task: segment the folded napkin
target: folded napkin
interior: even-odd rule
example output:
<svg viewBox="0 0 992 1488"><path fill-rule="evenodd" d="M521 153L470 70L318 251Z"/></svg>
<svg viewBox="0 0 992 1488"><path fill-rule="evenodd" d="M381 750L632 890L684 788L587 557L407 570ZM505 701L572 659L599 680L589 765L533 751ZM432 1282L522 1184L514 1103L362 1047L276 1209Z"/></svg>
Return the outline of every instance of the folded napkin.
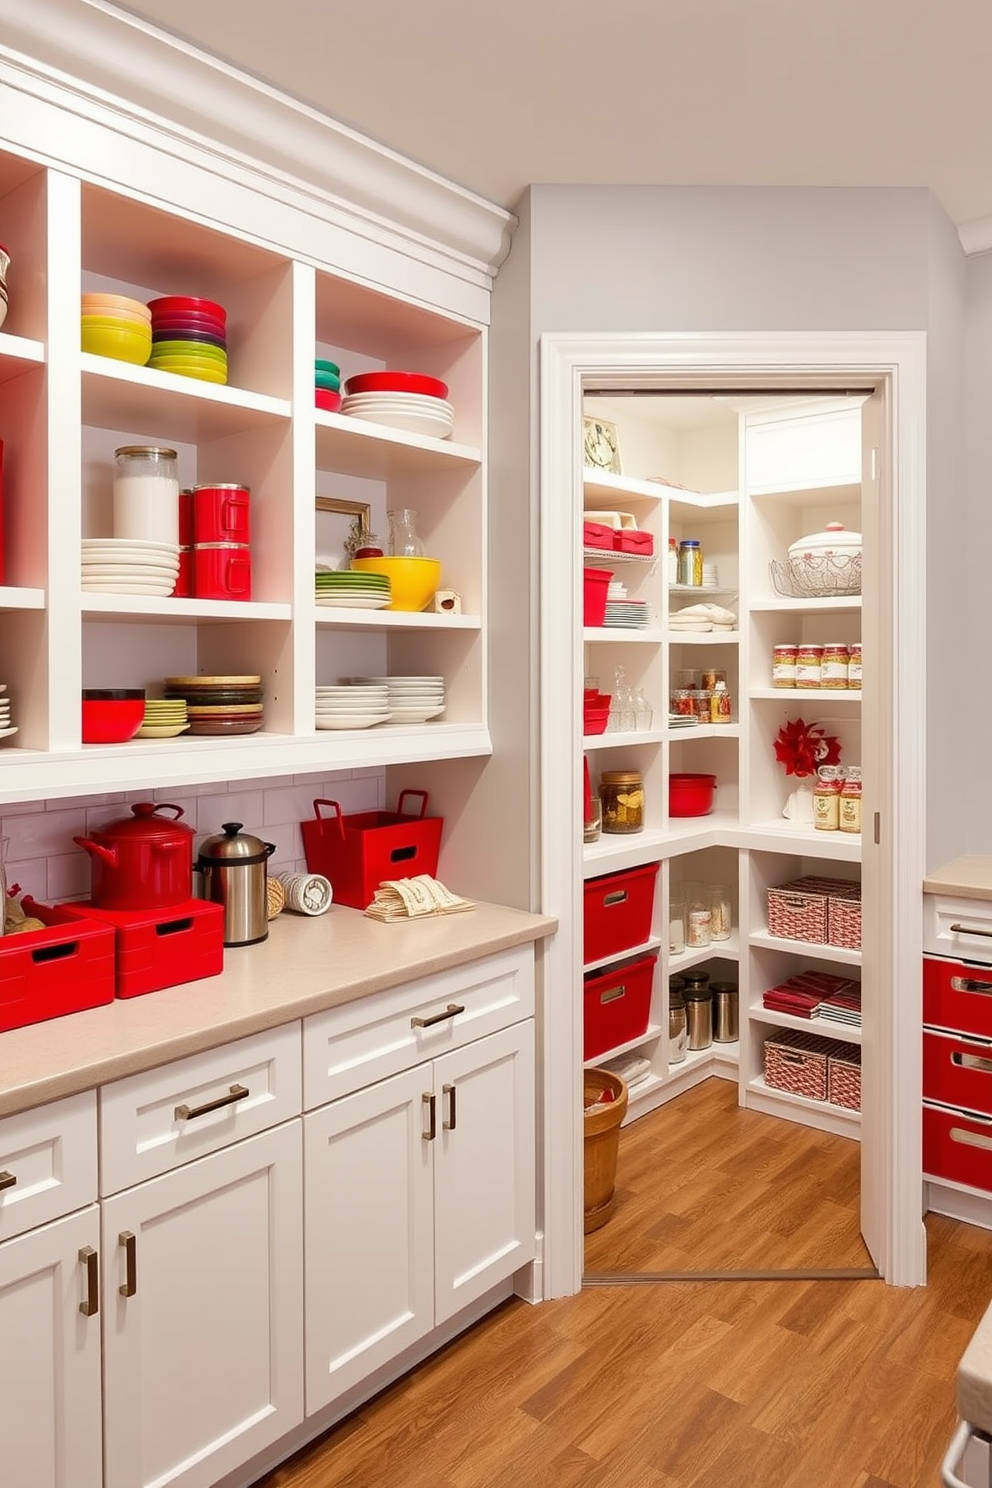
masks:
<svg viewBox="0 0 992 1488"><path fill-rule="evenodd" d="M365 915L387 922L402 919L415 919L470 910L476 907L473 902L453 894L439 881L428 875L420 875L412 878L382 882L376 890L373 901L365 910Z"/></svg>

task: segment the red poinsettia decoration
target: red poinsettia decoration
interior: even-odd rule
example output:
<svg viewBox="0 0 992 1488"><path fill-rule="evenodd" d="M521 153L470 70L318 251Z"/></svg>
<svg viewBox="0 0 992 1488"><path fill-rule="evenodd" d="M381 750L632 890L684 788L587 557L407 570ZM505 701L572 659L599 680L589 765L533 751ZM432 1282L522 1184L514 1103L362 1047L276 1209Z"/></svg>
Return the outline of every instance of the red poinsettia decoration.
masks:
<svg viewBox="0 0 992 1488"><path fill-rule="evenodd" d="M787 774L802 777L814 775L819 766L838 764L841 757L841 748L837 737L827 735L821 726L815 723L807 724L801 717L789 722L779 731L775 741L776 760L785 766Z"/></svg>

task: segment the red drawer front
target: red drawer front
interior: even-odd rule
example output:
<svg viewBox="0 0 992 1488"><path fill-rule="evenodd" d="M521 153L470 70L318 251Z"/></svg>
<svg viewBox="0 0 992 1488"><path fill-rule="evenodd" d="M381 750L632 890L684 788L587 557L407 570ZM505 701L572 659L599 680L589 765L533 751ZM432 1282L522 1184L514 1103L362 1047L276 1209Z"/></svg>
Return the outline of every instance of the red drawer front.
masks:
<svg viewBox="0 0 992 1488"><path fill-rule="evenodd" d="M984 1117L955 1110L947 1110L923 1104L923 1167L925 1176L943 1179L992 1192L992 1117Z"/></svg>
<svg viewBox="0 0 992 1488"><path fill-rule="evenodd" d="M44 921L48 928L3 937L0 943L0 1032L112 1002L114 997L114 934L105 924L66 913L63 906L51 907L39 904L25 897L22 903L27 913Z"/></svg>
<svg viewBox="0 0 992 1488"><path fill-rule="evenodd" d="M116 940L116 997L127 998L219 974L223 969L224 910L221 905L197 898L157 911L113 911L97 909L83 902L62 906L67 912L90 916L112 927Z"/></svg>
<svg viewBox="0 0 992 1488"><path fill-rule="evenodd" d="M985 1114L992 1115L992 1041L969 1041L966 1037L942 1034L925 1029L923 1037L923 1098Z"/></svg>
<svg viewBox="0 0 992 1488"><path fill-rule="evenodd" d="M587 880L584 886L584 935L583 958L587 964L643 945L650 938L655 886L659 865L655 862L624 872Z"/></svg>
<svg viewBox="0 0 992 1488"><path fill-rule="evenodd" d="M992 1037L992 968L931 957L923 957L923 1020L925 1024Z"/></svg>
<svg viewBox="0 0 992 1488"><path fill-rule="evenodd" d="M584 984L584 1061L592 1060L645 1033L649 1022L653 978L656 956L652 954L621 966L588 976Z"/></svg>

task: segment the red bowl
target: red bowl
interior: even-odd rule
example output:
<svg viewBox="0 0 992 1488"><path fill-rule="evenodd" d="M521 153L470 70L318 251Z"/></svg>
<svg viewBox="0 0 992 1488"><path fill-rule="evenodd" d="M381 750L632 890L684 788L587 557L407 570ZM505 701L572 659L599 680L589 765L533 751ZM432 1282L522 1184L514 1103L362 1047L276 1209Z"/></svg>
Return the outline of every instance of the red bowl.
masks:
<svg viewBox="0 0 992 1488"><path fill-rule="evenodd" d="M145 707L145 690L125 689L89 689L83 691L81 705L81 737L83 743L117 743L126 742L133 738L143 723Z"/></svg>
<svg viewBox="0 0 992 1488"><path fill-rule="evenodd" d="M226 308L208 299L185 296L165 296L148 301L148 307L154 318L157 313L190 312L209 315L226 324Z"/></svg>
<svg viewBox="0 0 992 1488"><path fill-rule="evenodd" d="M196 321L185 318L171 317L167 318L156 318L151 324L152 335L161 336L170 332L176 332L178 336L200 336L213 338L226 345L227 335L225 326L213 321Z"/></svg>
<svg viewBox="0 0 992 1488"><path fill-rule="evenodd" d="M447 384L439 379L423 374L398 371L382 371L355 375L345 380L344 391L349 394L379 391L413 393L447 399L449 391Z"/></svg>
<svg viewBox="0 0 992 1488"><path fill-rule="evenodd" d="M315 388L315 406L323 410L335 412L341 408L342 397L340 393L329 389Z"/></svg>
<svg viewBox="0 0 992 1488"><path fill-rule="evenodd" d="M713 808L717 777L711 774L695 773L674 773L669 775L669 815L673 817L685 817L709 814Z"/></svg>

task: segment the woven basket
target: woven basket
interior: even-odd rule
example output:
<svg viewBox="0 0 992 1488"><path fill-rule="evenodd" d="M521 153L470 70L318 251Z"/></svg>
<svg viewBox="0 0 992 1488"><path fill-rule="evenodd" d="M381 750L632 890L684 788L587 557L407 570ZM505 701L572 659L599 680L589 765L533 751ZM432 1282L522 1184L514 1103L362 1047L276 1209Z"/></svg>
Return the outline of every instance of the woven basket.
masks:
<svg viewBox="0 0 992 1488"><path fill-rule="evenodd" d="M627 1085L620 1077L605 1069L591 1069L584 1071L584 1232L589 1233L601 1227L610 1219L615 1207L615 1182L620 1130L628 1105ZM614 1091L614 1100L588 1110L605 1088Z"/></svg>

